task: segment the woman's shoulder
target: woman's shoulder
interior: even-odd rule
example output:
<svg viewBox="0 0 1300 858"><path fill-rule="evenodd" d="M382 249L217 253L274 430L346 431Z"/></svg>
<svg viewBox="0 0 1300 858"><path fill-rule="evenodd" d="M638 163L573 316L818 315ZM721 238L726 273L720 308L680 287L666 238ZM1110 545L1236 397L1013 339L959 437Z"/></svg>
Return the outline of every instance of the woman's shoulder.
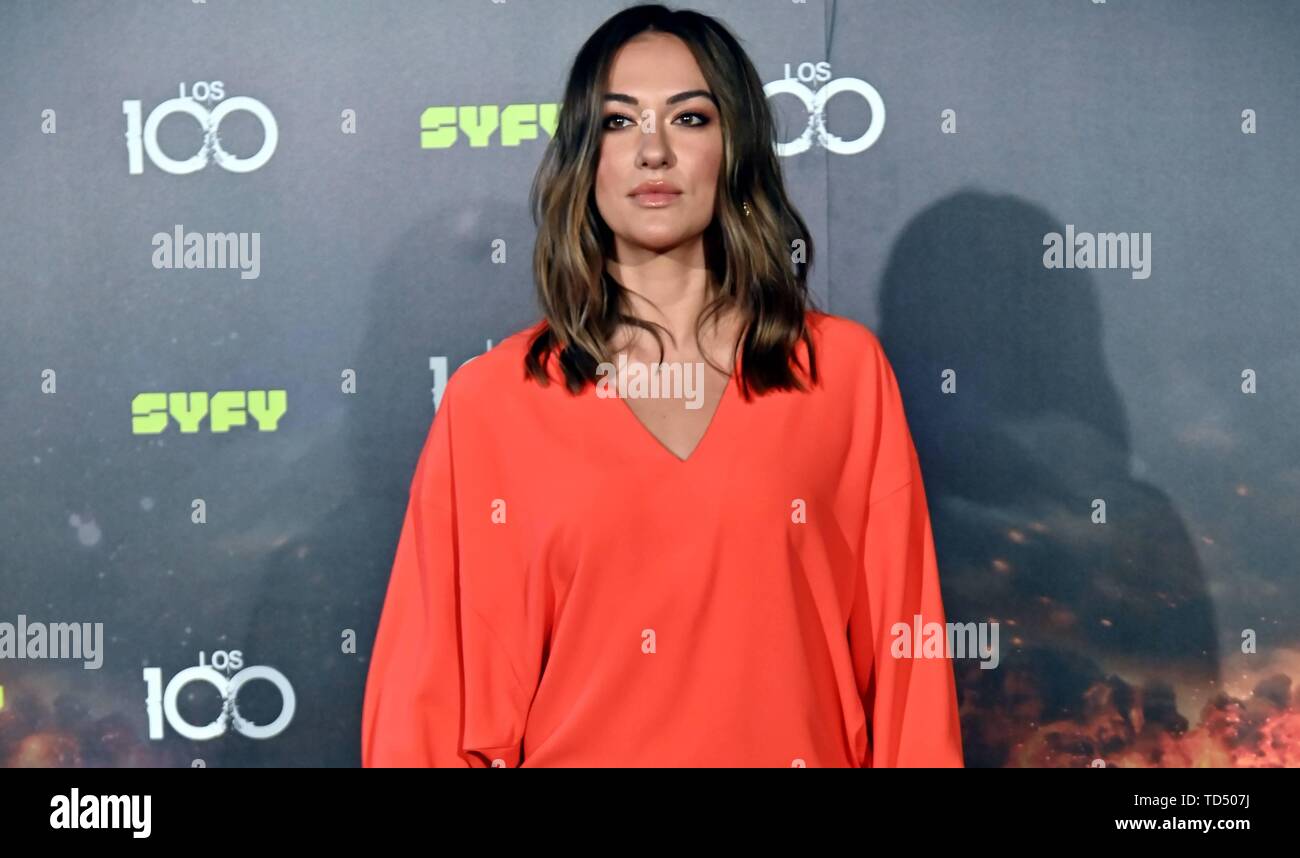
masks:
<svg viewBox="0 0 1300 858"><path fill-rule="evenodd" d="M531 343L544 325L544 321L537 321L508 335L486 351L469 359L453 372L447 381L446 396L450 396L454 387L458 397L478 399L478 394L491 393L499 394L514 386L520 387L534 382L526 378L525 359Z"/></svg>
<svg viewBox="0 0 1300 858"><path fill-rule="evenodd" d="M887 362L882 344L875 333L867 326L853 319L811 309L806 315L817 351L818 365L855 371L862 369L875 370L880 362Z"/></svg>

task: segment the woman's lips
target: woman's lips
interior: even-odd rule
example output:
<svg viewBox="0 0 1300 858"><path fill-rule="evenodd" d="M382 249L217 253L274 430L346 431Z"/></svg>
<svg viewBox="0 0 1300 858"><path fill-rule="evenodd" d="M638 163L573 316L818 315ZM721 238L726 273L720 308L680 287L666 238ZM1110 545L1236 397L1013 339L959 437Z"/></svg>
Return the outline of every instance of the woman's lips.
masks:
<svg viewBox="0 0 1300 858"><path fill-rule="evenodd" d="M680 193L652 192L633 194L633 198L638 206L655 208L662 207L670 204L680 197Z"/></svg>

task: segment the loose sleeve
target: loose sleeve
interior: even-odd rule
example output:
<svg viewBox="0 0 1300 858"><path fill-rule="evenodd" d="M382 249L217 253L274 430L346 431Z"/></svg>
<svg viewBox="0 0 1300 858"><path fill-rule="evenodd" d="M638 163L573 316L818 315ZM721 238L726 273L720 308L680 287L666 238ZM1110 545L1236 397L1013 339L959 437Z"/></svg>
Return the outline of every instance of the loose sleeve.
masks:
<svg viewBox="0 0 1300 858"><path fill-rule="evenodd" d="M460 767L517 766L521 758L520 746L529 699L520 676L517 640L499 635L482 609L466 601L466 548L477 548L485 575L492 572L492 558L484 555L488 540L482 529L466 526L470 514L458 500L457 481L473 483L473 474L457 474L458 466L470 471L473 461L462 462L453 455L454 375L435 415L416 467L372 654L364 696L362 723L362 766L367 767Z"/></svg>
<svg viewBox="0 0 1300 858"><path fill-rule="evenodd" d="M879 416L873 427L875 452L863 540L863 569L850 617L849 634L857 682L868 724L868 745L863 767L960 767L964 766L954 672L947 652L916 651L917 627L923 632L933 623L944 629L945 618L933 537L921 471L892 367L877 345L874 375L863 408Z"/></svg>

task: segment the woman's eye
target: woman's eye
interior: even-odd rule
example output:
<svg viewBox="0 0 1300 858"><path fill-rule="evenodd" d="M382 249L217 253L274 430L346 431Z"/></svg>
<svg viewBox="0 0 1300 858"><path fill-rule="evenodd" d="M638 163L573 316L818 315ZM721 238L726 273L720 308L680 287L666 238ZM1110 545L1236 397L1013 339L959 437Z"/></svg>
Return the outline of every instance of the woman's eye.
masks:
<svg viewBox="0 0 1300 858"><path fill-rule="evenodd" d="M681 120L690 119L696 120L686 123L687 125L698 126L707 124L709 120L708 117L702 114L693 112L683 114L677 119Z"/></svg>
<svg viewBox="0 0 1300 858"><path fill-rule="evenodd" d="M621 120L632 124L632 120L625 116L617 114L613 114L605 118L603 125L604 128L609 129L628 127L623 125L613 125L610 123Z"/></svg>

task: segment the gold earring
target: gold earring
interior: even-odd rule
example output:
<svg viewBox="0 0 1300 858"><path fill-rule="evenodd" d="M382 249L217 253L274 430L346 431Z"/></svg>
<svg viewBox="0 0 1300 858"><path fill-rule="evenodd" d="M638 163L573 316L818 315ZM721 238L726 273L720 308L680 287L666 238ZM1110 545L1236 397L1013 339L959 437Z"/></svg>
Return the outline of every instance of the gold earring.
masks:
<svg viewBox="0 0 1300 858"><path fill-rule="evenodd" d="M742 203L743 208L745 216L748 217L752 215L752 209L747 201Z"/></svg>

